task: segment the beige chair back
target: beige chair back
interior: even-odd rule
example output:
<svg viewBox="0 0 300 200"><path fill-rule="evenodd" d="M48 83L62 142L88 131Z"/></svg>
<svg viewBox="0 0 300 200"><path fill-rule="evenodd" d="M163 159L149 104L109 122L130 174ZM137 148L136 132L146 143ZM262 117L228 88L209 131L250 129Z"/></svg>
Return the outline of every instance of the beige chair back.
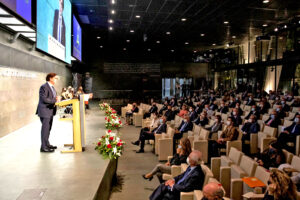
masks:
<svg viewBox="0 0 300 200"><path fill-rule="evenodd" d="M300 157L296 156L293 156L291 164L292 167L299 171L300 171Z"/></svg>
<svg viewBox="0 0 300 200"><path fill-rule="evenodd" d="M293 157L294 156L293 153L286 151L288 150L282 149L283 152L286 158L286 163L291 164Z"/></svg>
<svg viewBox="0 0 300 200"><path fill-rule="evenodd" d="M263 130L263 132L272 137L276 137L277 133L277 128L274 128L269 126L265 126Z"/></svg>
<svg viewBox="0 0 300 200"><path fill-rule="evenodd" d="M193 130L195 136L196 135L200 135L200 133L202 129L202 127L198 125L194 124L194 132Z"/></svg>
<svg viewBox="0 0 300 200"><path fill-rule="evenodd" d="M285 120L284 121L283 126L286 127L290 126L291 124L292 126L293 121Z"/></svg>
<svg viewBox="0 0 300 200"><path fill-rule="evenodd" d="M292 110L293 113L297 113L299 111L299 107L293 107Z"/></svg>
<svg viewBox="0 0 300 200"><path fill-rule="evenodd" d="M262 117L262 121L264 122L269 119L270 116L268 114L264 114Z"/></svg>
<svg viewBox="0 0 300 200"><path fill-rule="evenodd" d="M270 174L265 168L261 166L257 166L255 172L254 177L258 178L260 180L266 185L268 185L268 181L270 176Z"/></svg>
<svg viewBox="0 0 300 200"><path fill-rule="evenodd" d="M244 106L244 111L249 111L247 112L251 111L251 106L247 105Z"/></svg>
<svg viewBox="0 0 300 200"><path fill-rule="evenodd" d="M200 132L199 139L200 140L207 140L208 139L209 135L210 132L207 130L203 128L202 128Z"/></svg>
<svg viewBox="0 0 300 200"><path fill-rule="evenodd" d="M211 170L205 165L201 164L201 167L203 171L205 176L203 184L203 186L207 184L210 178L213 178L213 174Z"/></svg>
<svg viewBox="0 0 300 200"><path fill-rule="evenodd" d="M230 151L228 156L230 160L232 160L235 164L240 165L241 159L243 155L243 152L240 151L233 147L231 147Z"/></svg>
<svg viewBox="0 0 300 200"><path fill-rule="evenodd" d="M244 175L249 176L254 176L255 170L258 165L254 160L249 157L245 155L243 155L241 159L240 165L239 168L235 168L235 170L231 170L231 178L242 178L240 177Z"/></svg>

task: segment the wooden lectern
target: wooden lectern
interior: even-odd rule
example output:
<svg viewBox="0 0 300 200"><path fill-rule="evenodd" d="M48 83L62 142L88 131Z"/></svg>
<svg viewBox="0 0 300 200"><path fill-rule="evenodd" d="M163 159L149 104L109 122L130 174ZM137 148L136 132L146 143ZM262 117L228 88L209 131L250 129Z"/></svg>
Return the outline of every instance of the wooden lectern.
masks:
<svg viewBox="0 0 300 200"><path fill-rule="evenodd" d="M75 152L82 152L82 151L85 146L85 115L84 102L83 97L80 97L80 100L76 99L66 100L56 103L57 106L64 107L70 105L72 105L73 115L73 117L69 118L60 118L61 121L70 120L73 122L73 144L66 144L63 146L69 146L73 147L73 150L67 150L61 151L62 153Z"/></svg>

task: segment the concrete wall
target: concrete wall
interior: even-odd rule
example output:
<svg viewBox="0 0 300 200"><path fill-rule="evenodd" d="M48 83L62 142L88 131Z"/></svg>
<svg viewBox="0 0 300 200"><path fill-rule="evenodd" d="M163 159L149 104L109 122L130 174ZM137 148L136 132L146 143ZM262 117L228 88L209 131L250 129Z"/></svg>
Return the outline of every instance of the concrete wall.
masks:
<svg viewBox="0 0 300 200"><path fill-rule="evenodd" d="M39 96L38 94L39 88L45 81L46 73L53 72L57 73L60 79L55 89L60 93L62 87L66 86L71 84L71 73L64 63L45 55L40 52L34 50L30 51L32 44L19 38L15 43L11 44L9 40L12 36L8 33L0 29L0 104L2 108L0 110L0 138L26 125L34 120L39 119L35 114Z"/></svg>

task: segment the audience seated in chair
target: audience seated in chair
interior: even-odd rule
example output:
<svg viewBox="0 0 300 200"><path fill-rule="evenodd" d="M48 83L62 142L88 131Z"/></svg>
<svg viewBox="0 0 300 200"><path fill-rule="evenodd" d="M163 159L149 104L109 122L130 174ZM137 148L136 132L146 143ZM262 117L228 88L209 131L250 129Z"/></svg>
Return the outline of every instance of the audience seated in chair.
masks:
<svg viewBox="0 0 300 200"><path fill-rule="evenodd" d="M232 117L228 117L226 125L227 125L226 129L224 130L217 141L213 140L209 140L208 148L210 157L218 157L219 155L219 148L226 148L226 142L229 141L233 141L237 139L239 133L235 126L234 128L234 123Z"/></svg>
<svg viewBox="0 0 300 200"><path fill-rule="evenodd" d="M132 105L132 109L130 111L126 112L126 123L129 124L130 124L130 117L134 116L133 115L133 113L138 113L139 112L139 108L138 108L136 103L133 103Z"/></svg>
<svg viewBox="0 0 300 200"><path fill-rule="evenodd" d="M153 102L151 108L150 107L149 111L144 114L143 119L145 119L151 116L151 114L157 112L158 110L158 109L155 102Z"/></svg>
<svg viewBox="0 0 300 200"><path fill-rule="evenodd" d="M169 121L174 120L175 116L175 112L173 110L171 105L168 105L167 108L167 110L164 115L167 119L167 121Z"/></svg>
<svg viewBox="0 0 300 200"><path fill-rule="evenodd" d="M166 117L164 115L160 120L160 125L156 128L151 131L143 131L139 138L140 139L132 144L136 145L140 145L140 150L139 150L135 153L144 153L144 150L145 140L154 140L155 138L155 134L162 134L163 132L165 133L167 129L166 121Z"/></svg>
<svg viewBox="0 0 300 200"><path fill-rule="evenodd" d="M224 190L220 184L216 182L212 182L207 184L203 187L203 196L202 200L223 200L224 195Z"/></svg>
<svg viewBox="0 0 300 200"><path fill-rule="evenodd" d="M242 118L240 116L239 110L236 108L234 108L232 113L231 118L233 119L233 123L235 127L237 127L242 124Z"/></svg>
<svg viewBox="0 0 300 200"><path fill-rule="evenodd" d="M213 133L217 133L218 131L222 129L222 120L220 115L217 115L215 119L215 120L214 124L210 127L209 127L205 129L210 131L209 138L211 138L211 136Z"/></svg>
<svg viewBox="0 0 300 200"><path fill-rule="evenodd" d="M190 192L194 190L201 190L203 186L204 178L204 173L199 163L200 163L202 159L202 155L201 152L197 151L192 151L189 156L187 160L187 162L189 166L185 172L178 176L159 185L150 196L150 200L162 200L160 199L169 200L180 200L180 192Z"/></svg>
<svg viewBox="0 0 300 200"><path fill-rule="evenodd" d="M264 152L258 155L257 163L267 169L271 168L269 167L276 168L280 165L286 162L286 159L281 146L278 142L274 141L272 141L269 146L269 148L263 151Z"/></svg>
<svg viewBox="0 0 300 200"><path fill-rule="evenodd" d="M184 114L184 119L181 123L179 127L175 129L174 139L181 139L183 135L183 133L185 133L192 130L193 128L193 124L190 120L190 118L187 113L185 116Z"/></svg>
<svg viewBox="0 0 300 200"><path fill-rule="evenodd" d="M164 110L165 112L168 108L168 104L169 105L167 101L165 101L163 107L159 110L159 114L162 115Z"/></svg>
<svg viewBox="0 0 300 200"><path fill-rule="evenodd" d="M295 152L295 148L296 144L295 145L296 138L299 134L300 136L300 115L297 115L292 125L289 126L285 128L283 132L282 132L278 138L278 142L282 145L283 148L293 153ZM294 146L292 147L287 145L287 143L291 143L290 142L294 144Z"/></svg>
<svg viewBox="0 0 300 200"><path fill-rule="evenodd" d="M243 125L241 131L242 129L243 134L242 139L242 148L244 152L248 155L250 154L250 145L246 145L245 142L246 140L250 140L250 134L257 134L260 130L260 126L257 122L257 119L255 115L251 115L248 121Z"/></svg>
<svg viewBox="0 0 300 200"><path fill-rule="evenodd" d="M203 127L208 124L209 121L207 117L207 113L208 112L204 111L200 114L201 115L197 117L196 120L193 121L193 123L196 123L194 124L199 125Z"/></svg>
<svg viewBox="0 0 300 200"><path fill-rule="evenodd" d="M180 144L178 146L176 153L175 153L170 161L164 164L157 164L153 170L145 175L143 175L144 180L145 179L149 179L150 182L155 174L158 178L161 184L163 182L162 175L164 173L171 174L171 166L174 165L181 165L182 163L186 163L186 161L188 157L192 150L191 149L191 144L189 139L187 138L183 138L180 140Z"/></svg>
<svg viewBox="0 0 300 200"><path fill-rule="evenodd" d="M182 117L186 114L188 114L187 107L186 105L182 105L182 108L178 114L179 117Z"/></svg>
<svg viewBox="0 0 300 200"><path fill-rule="evenodd" d="M198 116L198 115L195 111L194 105L193 107L192 105L189 109L189 116L191 121L194 121Z"/></svg>
<svg viewBox="0 0 300 200"><path fill-rule="evenodd" d="M251 110L249 113L249 114L244 118L248 120L249 119L251 115L255 115L256 119L259 119L260 117L260 112L256 105L252 105Z"/></svg>
<svg viewBox="0 0 300 200"><path fill-rule="evenodd" d="M281 123L281 121L279 117L278 116L276 111L272 111L272 112L268 120L264 122L265 126L269 126L274 128L278 128L278 127Z"/></svg>
<svg viewBox="0 0 300 200"><path fill-rule="evenodd" d="M284 119L285 116L286 118L286 114L284 110L283 112L283 108L282 105L278 105L276 109L277 115L280 119Z"/></svg>
<svg viewBox="0 0 300 200"><path fill-rule="evenodd" d="M218 110L218 112L223 113L221 114L225 114L229 111L228 106L226 106L224 101L221 101L221 104Z"/></svg>
<svg viewBox="0 0 300 200"><path fill-rule="evenodd" d="M251 105L255 105L255 102L252 95L250 97L249 95L248 102L247 100L246 105L253 106Z"/></svg>

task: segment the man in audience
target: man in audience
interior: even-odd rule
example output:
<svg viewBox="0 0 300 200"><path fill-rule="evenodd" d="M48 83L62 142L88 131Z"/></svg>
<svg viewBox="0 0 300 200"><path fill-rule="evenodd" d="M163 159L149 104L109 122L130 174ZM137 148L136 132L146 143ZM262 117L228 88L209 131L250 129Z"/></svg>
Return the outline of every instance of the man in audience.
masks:
<svg viewBox="0 0 300 200"><path fill-rule="evenodd" d="M195 111L198 115L199 114L202 112L203 108L201 104L201 102L197 102L197 106L196 106Z"/></svg>
<svg viewBox="0 0 300 200"><path fill-rule="evenodd" d="M277 115L280 119L284 119L285 116L286 118L286 114L284 110L283 112L283 108L282 105L278 105L276 109Z"/></svg>
<svg viewBox="0 0 300 200"><path fill-rule="evenodd" d="M212 134L217 132L222 129L222 120L220 115L217 115L215 119L215 123L210 127L209 127L205 129L210 131L209 137L210 139Z"/></svg>
<svg viewBox="0 0 300 200"><path fill-rule="evenodd" d="M160 120L160 125L156 128L150 132L151 131L144 131L141 135L139 139L140 143L140 150L139 150L135 153L144 153L144 148L145 140L150 140L148 139L154 140L155 138L155 134L160 134L164 132L165 133L167 129L166 121L166 117L164 115Z"/></svg>
<svg viewBox="0 0 300 200"><path fill-rule="evenodd" d="M218 101L214 101L210 104L209 109L214 111L218 109L217 102Z"/></svg>
<svg viewBox="0 0 300 200"><path fill-rule="evenodd" d="M200 114L201 115L197 117L196 120L192 121L197 125L199 125L203 127L208 124L208 120L209 121L207 117L207 113L205 112L203 112Z"/></svg>
<svg viewBox="0 0 300 200"><path fill-rule="evenodd" d="M148 112L144 114L143 119L145 119L151 116L151 114L157 112L158 109L155 102L153 102L151 107Z"/></svg>
<svg viewBox="0 0 300 200"><path fill-rule="evenodd" d="M290 107L287 103L286 105L286 100L284 98L281 100L282 110L285 112L289 112L290 111Z"/></svg>
<svg viewBox="0 0 300 200"><path fill-rule="evenodd" d="M223 200L224 194L225 196L224 191L221 185L215 182L213 182L206 184L203 188L203 196L202 200Z"/></svg>
<svg viewBox="0 0 300 200"><path fill-rule="evenodd" d="M272 112L268 120L264 122L265 126L269 126L274 128L278 128L278 127L281 123L281 121L279 117L278 118L277 113L276 111L272 111Z"/></svg>
<svg viewBox="0 0 300 200"><path fill-rule="evenodd" d="M170 105L173 107L177 106L177 100L174 99L176 98L172 98L170 102Z"/></svg>
<svg viewBox="0 0 300 200"><path fill-rule="evenodd" d="M186 114L188 114L187 107L185 104L183 106L182 104L182 109L180 111L178 115L180 117L182 117Z"/></svg>
<svg viewBox="0 0 300 200"><path fill-rule="evenodd" d="M193 107L192 105L189 109L189 116L191 121L194 121L198 116L198 115L195 111L194 105Z"/></svg>
<svg viewBox="0 0 300 200"><path fill-rule="evenodd" d="M235 103L234 97L230 97L229 105L227 105L231 108L234 108L236 105L236 101Z"/></svg>
<svg viewBox="0 0 300 200"><path fill-rule="evenodd" d="M133 113L138 113L139 112L139 108L138 108L136 103L133 103L132 105L132 109L126 112L126 124L130 124L131 122L130 121L130 117L133 116Z"/></svg>
<svg viewBox="0 0 300 200"><path fill-rule="evenodd" d="M250 134L258 133L260 130L260 126L257 122L257 120L256 116L252 114L247 122L243 125L242 129L241 129L243 133L242 140L242 146L243 152L247 154L248 155L250 154L249 147L249 145L246 145L245 142L246 140L250 140Z"/></svg>
<svg viewBox="0 0 300 200"><path fill-rule="evenodd" d="M167 110L164 115L166 117L167 121L169 121L174 120L175 116L175 114L173 110L172 111L172 107L173 106L169 105L167 106Z"/></svg>
<svg viewBox="0 0 300 200"><path fill-rule="evenodd" d="M167 101L165 101L163 107L159 110L159 114L162 115L164 110L165 112L168 108L168 104L169 105Z"/></svg>
<svg viewBox="0 0 300 200"><path fill-rule="evenodd" d="M293 103L292 102L291 107L300 107L300 98L296 98L298 99L295 99Z"/></svg>
<svg viewBox="0 0 300 200"><path fill-rule="evenodd" d="M268 110L271 106L269 102L267 100L265 96L262 100L264 104L266 110L268 111Z"/></svg>
<svg viewBox="0 0 300 200"><path fill-rule="evenodd" d="M240 103L236 103L236 104L235 108L239 110L238 111L239 115L243 115L243 111L240 107Z"/></svg>
<svg viewBox="0 0 300 200"><path fill-rule="evenodd" d="M249 114L244 118L248 120L249 119L251 115L255 115L257 120L258 119L260 118L260 113L256 105L252 105L251 112L250 110Z"/></svg>
<svg viewBox="0 0 300 200"><path fill-rule="evenodd" d="M228 117L226 124L227 126L220 136L220 137L217 141L213 140L209 140L209 148L208 148L211 153L209 154L211 158L212 157L218 157L219 155L219 148L226 148L226 142L229 141L233 141L237 139L239 133L235 126L234 128L234 123L232 117Z"/></svg>
<svg viewBox="0 0 300 200"><path fill-rule="evenodd" d="M221 104L219 110L218 108L218 112L223 113L221 114L226 114L227 113L229 109L228 110L228 106L226 106L224 101L221 101Z"/></svg>
<svg viewBox="0 0 300 200"><path fill-rule="evenodd" d="M260 114L264 115L262 114L268 113L268 109L264 101L260 101L259 105L259 109L258 107Z"/></svg>
<svg viewBox="0 0 300 200"><path fill-rule="evenodd" d="M192 151L189 156L187 162L189 166L185 172L180 175L175 177L175 178L167 181L158 186L150 196L150 200L162 200L160 199L169 200L180 200L180 192L190 192L194 190L201 190L203 186L204 178L205 176L201 167L200 163L202 159L202 153L199 151Z"/></svg>
<svg viewBox="0 0 300 200"><path fill-rule="evenodd" d="M280 165L286 162L286 159L284 154L282 150L282 146L276 141L272 141L269 145L269 148L265 150L260 154L258 154L258 156L257 163L267 169L271 168L270 167L274 168L278 168L279 166Z"/></svg>
<svg viewBox="0 0 300 200"><path fill-rule="evenodd" d="M184 120L183 120L178 128L179 129L175 129L174 139L181 139L183 135L183 133L190 131L193 129L193 124L190 120L190 118L188 114L187 114L184 116Z"/></svg>
<svg viewBox="0 0 300 200"><path fill-rule="evenodd" d="M298 114L295 119L292 125L289 126L285 128L283 132L279 135L278 140L278 141L282 146L285 149L293 153L294 153L295 148L295 144L296 138L299 134L300 136L300 115ZM287 143L292 143L294 144L293 147L288 146Z"/></svg>
<svg viewBox="0 0 300 200"><path fill-rule="evenodd" d="M247 105L251 106L256 104L255 103L255 102L252 95L248 98L248 100L246 104Z"/></svg>
<svg viewBox="0 0 300 200"><path fill-rule="evenodd" d="M232 116L231 116L233 120L235 128L236 127L237 127L242 124L242 118L240 117L239 110L236 108L234 108L232 114Z"/></svg>

